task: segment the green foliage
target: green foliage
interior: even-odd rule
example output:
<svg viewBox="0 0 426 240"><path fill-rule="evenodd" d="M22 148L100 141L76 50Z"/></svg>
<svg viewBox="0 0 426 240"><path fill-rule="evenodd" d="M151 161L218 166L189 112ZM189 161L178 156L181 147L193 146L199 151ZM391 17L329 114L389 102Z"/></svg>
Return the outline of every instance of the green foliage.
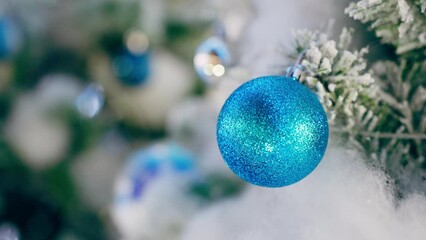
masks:
<svg viewBox="0 0 426 240"><path fill-rule="evenodd" d="M406 192L414 189L409 189L410 185L423 186L426 173L426 16L425 12L426 4L424 0L362 0L356 3L351 3L346 11L350 16L367 24L384 43L395 46L396 59L367 63L365 56L368 52L368 48L363 48L357 51L348 50L352 40L352 30L344 29L337 43L328 39L326 35L303 30L296 33L296 52L306 50L306 59L301 63L308 71L300 80L317 92L331 120L332 131L347 139L351 144L368 155L374 165L382 167L390 174L395 177L397 185ZM416 180L416 184L409 183ZM426 188L420 190L426 192Z"/></svg>

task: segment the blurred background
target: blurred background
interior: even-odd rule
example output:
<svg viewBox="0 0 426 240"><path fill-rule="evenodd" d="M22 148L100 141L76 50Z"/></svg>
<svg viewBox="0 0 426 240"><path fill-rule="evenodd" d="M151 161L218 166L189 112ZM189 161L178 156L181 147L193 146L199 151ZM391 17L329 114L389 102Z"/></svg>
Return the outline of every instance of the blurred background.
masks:
<svg viewBox="0 0 426 240"><path fill-rule="evenodd" d="M210 100L205 100L211 75L223 76L226 70L219 60L212 62L219 66L206 72L202 69L199 76L193 66L193 60L198 44L226 27L230 28L227 39L235 43L242 33L247 22L253 15L251 1L208 1L106 0L86 1L38 0L8 1L0 2L0 239L140 239L172 239L177 237L183 226L198 209L212 201L235 194L241 190L243 183L229 172L221 159L215 143L215 121L222 97L213 92ZM218 56L210 56L211 44L207 44L207 49L199 50L202 63Z"/></svg>
<svg viewBox="0 0 426 240"><path fill-rule="evenodd" d="M396 58L392 47L380 45L378 39L362 25L350 19L344 12L350 1L328 0L324 1L226 0L1 0L0 5L0 240L30 239L59 239L63 240L84 239L119 239L134 240L179 239L187 223L202 210L212 205L236 196L243 192L247 186L229 170L220 156L215 135L217 114L229 94L242 83L254 77L270 73L281 73L290 62L293 51L294 39L291 35L291 30L304 28L325 30L333 18L333 28L339 31L344 25L358 30L354 38L354 46L371 43L369 59ZM332 37L340 36L331 32Z"/></svg>

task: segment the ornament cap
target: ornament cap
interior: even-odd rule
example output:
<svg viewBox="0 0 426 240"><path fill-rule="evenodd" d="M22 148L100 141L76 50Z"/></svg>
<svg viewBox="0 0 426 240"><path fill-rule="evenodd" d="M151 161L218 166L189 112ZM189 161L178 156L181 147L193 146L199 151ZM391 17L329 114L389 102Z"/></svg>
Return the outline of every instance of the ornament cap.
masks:
<svg viewBox="0 0 426 240"><path fill-rule="evenodd" d="M285 75L286 77L290 77L298 81L303 73L303 66L301 65L294 65L292 66L291 66L286 69L286 73Z"/></svg>
<svg viewBox="0 0 426 240"><path fill-rule="evenodd" d="M304 71L304 67L303 67L302 63L305 57L306 51L302 51L298 56L298 57L293 65L287 68L286 71L285 75L286 77L290 77L296 80L299 80Z"/></svg>

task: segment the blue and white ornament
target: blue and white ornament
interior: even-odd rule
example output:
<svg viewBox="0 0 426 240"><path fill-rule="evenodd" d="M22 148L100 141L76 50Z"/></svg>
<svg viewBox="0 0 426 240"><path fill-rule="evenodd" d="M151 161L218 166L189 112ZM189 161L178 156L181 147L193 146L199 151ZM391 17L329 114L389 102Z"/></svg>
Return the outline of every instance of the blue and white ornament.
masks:
<svg viewBox="0 0 426 240"><path fill-rule="evenodd" d="M135 152L130 156L122 174L116 179L114 202L112 213L113 220L123 238L128 239L178 239L178 233L198 207L198 200L189 193L190 188L196 179L195 163L191 153L174 143L158 143L142 149Z"/></svg>
<svg viewBox="0 0 426 240"><path fill-rule="evenodd" d="M202 80L208 84L216 84L226 72L226 68L230 65L231 61L231 55L229 50L222 37L214 36L209 38L199 45L200 46L196 49L196 53L194 59L194 67L198 75Z"/></svg>
<svg viewBox="0 0 426 240"><path fill-rule="evenodd" d="M75 104L78 111L81 115L88 118L92 118L98 114L102 108L105 100L104 93L103 89L99 86L94 84L90 84L78 95L75 101Z"/></svg>
<svg viewBox="0 0 426 240"><path fill-rule="evenodd" d="M138 86L144 83L147 79L150 73L150 62L149 41L147 37L144 32L138 31L131 31L125 39L125 47L123 51L113 60L113 68L115 73L117 77L121 82L123 84L127 86Z"/></svg>
<svg viewBox="0 0 426 240"><path fill-rule="evenodd" d="M129 158L123 174L127 182L123 185L121 185L126 187L122 188L119 183L117 190L115 199L117 203L124 201L134 201L142 197L145 189L148 187L151 182L163 176L176 175L174 176L193 174L194 166L194 158L189 152L178 145L173 143L160 143L148 147L134 152Z"/></svg>
<svg viewBox="0 0 426 240"><path fill-rule="evenodd" d="M291 76L267 76L254 79L240 86L226 101L219 115L217 126L217 140L223 158L232 171L244 180L259 186L270 187L280 187L289 185L299 181L312 172L322 159L328 143L328 123L326 115L316 95L290 75Z"/></svg>
<svg viewBox="0 0 426 240"><path fill-rule="evenodd" d="M0 60L8 59L9 58L15 53L18 51L22 43L22 37L18 28L18 27L15 22L14 22L9 18L4 16L0 16Z"/></svg>

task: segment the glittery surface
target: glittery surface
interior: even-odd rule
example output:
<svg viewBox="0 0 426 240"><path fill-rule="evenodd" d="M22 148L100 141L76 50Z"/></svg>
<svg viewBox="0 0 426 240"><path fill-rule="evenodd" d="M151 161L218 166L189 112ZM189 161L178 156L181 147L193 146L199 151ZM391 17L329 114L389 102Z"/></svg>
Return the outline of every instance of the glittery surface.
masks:
<svg viewBox="0 0 426 240"><path fill-rule="evenodd" d="M328 137L328 124L326 115L316 95L303 85L291 78L278 76L269 76L255 79L246 83L237 89L227 100L220 113L217 126L217 141L223 157L230 168L243 179L257 185L267 187L280 187L292 184L302 179L314 170L321 160L327 147Z"/></svg>

